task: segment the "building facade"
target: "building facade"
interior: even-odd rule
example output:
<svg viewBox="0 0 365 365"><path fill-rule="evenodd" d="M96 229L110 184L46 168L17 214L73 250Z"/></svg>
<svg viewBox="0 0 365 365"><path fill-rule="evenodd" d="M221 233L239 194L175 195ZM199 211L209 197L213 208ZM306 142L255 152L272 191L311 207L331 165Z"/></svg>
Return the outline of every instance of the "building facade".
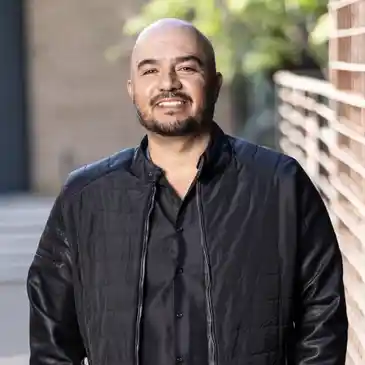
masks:
<svg viewBox="0 0 365 365"><path fill-rule="evenodd" d="M297 158L316 184L326 202L339 242L343 257L344 279L349 325L349 336L346 365L365 365L365 0L331 0L329 4L329 11L333 27L330 34L329 81L322 81L285 72L278 72L275 77L278 93L280 121L279 125L281 133L280 144L283 151Z"/></svg>
<svg viewBox="0 0 365 365"><path fill-rule="evenodd" d="M7 162L6 171L0 172L0 192L26 190L42 194L56 194L67 175L73 169L138 143L144 133L135 116L135 112L126 90L126 83L129 73L129 56L135 39L122 35L122 25L125 20L136 13L144 1L128 0L86 0L53 2L37 0L6 0L8 19L10 13L22 25L13 41L19 48L18 53L13 52L11 65L1 64L4 75L13 72L4 88L5 92L24 72L24 76L18 83L19 92L12 94L13 114L11 122L0 114L0 128L4 130L1 139L11 143L11 149L3 142L1 151ZM226 131L230 131L230 105L228 92L223 89L215 117ZM114 64L105 58L105 51L111 46L121 42L124 50L122 57ZM12 169L13 181L9 180L8 170ZM7 34L15 30L8 24ZM0 46L6 45L0 34ZM7 103L1 97L0 103ZM10 132L8 123L13 127Z"/></svg>

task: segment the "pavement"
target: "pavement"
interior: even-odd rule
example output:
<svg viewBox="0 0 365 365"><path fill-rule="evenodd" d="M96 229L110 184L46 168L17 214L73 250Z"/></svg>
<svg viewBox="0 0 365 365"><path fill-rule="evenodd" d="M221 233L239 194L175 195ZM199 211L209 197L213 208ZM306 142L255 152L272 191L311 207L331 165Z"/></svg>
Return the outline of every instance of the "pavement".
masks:
<svg viewBox="0 0 365 365"><path fill-rule="evenodd" d="M55 198L49 198L30 196L0 196L0 365L29 365L28 336L28 302L26 294L25 282L28 269L36 249L41 234Z"/></svg>

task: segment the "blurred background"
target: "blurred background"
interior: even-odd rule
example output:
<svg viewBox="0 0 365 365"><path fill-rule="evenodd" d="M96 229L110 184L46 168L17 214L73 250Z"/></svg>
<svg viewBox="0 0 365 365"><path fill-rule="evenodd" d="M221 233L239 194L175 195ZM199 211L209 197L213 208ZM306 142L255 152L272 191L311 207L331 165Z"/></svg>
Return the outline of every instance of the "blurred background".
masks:
<svg viewBox="0 0 365 365"><path fill-rule="evenodd" d="M35 0L0 0L0 365L26 365L28 353L28 305L24 286L27 271L55 196L71 170L122 149L138 144L143 134L126 91L126 83L129 73L129 57L137 33L152 22L163 17L175 17L191 21L211 39L216 51L218 66L224 75L225 81L216 111L216 120L226 132L286 153L298 159L316 184L325 200L339 239L344 260L346 291L350 324L347 364L358 365L365 363L365 0L254 0L65 0L58 2Z"/></svg>

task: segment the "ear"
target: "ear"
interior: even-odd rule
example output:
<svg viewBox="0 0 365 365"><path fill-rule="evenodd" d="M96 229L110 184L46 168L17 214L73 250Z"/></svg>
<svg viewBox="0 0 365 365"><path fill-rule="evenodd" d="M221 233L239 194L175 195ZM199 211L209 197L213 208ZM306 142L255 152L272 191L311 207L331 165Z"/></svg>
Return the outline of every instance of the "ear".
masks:
<svg viewBox="0 0 365 365"><path fill-rule="evenodd" d="M129 95L132 100L133 100L133 87L132 82L133 81L129 80L127 82L127 90Z"/></svg>
<svg viewBox="0 0 365 365"><path fill-rule="evenodd" d="M214 99L215 103L218 99L222 85L223 81L223 77L221 73L219 72L217 72L216 76L215 89L215 94L214 96L215 100Z"/></svg>

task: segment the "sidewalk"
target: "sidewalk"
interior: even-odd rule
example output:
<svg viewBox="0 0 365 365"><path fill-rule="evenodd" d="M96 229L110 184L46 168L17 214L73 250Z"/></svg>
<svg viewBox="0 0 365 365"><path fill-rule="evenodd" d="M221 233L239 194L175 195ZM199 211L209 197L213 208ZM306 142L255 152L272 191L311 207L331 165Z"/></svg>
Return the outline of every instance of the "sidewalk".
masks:
<svg viewBox="0 0 365 365"><path fill-rule="evenodd" d="M25 356L19 355L21 356L17 356L9 358L0 358L0 365L28 365L29 363L28 355L23 355Z"/></svg>
<svg viewBox="0 0 365 365"><path fill-rule="evenodd" d="M40 198L27 196L5 197L0 197L0 321L0 365L29 365L28 350L28 302L26 294L25 281L28 269L32 259L54 199L50 198Z"/></svg>
<svg viewBox="0 0 365 365"><path fill-rule="evenodd" d="M0 294L1 302L0 321L1 325L0 336L0 365L27 365L28 357L28 306L25 287L25 283L11 283L9 284L0 284Z"/></svg>

